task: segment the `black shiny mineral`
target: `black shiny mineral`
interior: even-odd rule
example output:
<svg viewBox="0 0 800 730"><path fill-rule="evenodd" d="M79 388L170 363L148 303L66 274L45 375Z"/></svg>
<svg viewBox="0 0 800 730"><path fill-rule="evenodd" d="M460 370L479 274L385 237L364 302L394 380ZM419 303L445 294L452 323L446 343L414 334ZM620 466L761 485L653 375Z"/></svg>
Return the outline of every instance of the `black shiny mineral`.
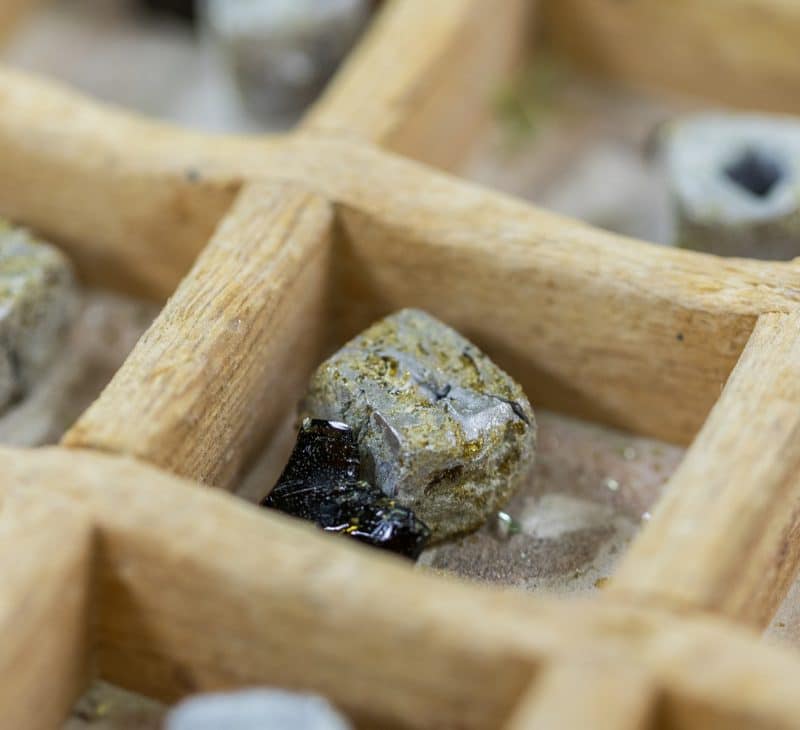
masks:
<svg viewBox="0 0 800 730"><path fill-rule="evenodd" d="M353 431L346 424L334 421L305 419L290 459L273 491L260 504L313 522L326 531L346 534L360 541L416 560L424 548L430 536L430 530L410 509L399 506L378 488L359 478L360 464L358 449Z"/></svg>

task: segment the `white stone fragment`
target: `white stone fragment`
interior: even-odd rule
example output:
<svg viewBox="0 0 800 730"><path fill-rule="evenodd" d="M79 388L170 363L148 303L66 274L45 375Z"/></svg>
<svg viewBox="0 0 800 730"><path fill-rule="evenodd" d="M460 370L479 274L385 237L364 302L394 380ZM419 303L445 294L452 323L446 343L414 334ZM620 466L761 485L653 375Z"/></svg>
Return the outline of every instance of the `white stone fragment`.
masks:
<svg viewBox="0 0 800 730"><path fill-rule="evenodd" d="M296 111L314 98L334 72L361 32L369 15L368 0L206 0L204 6L206 23L217 42L233 74L246 105L257 115L271 117Z"/></svg>
<svg viewBox="0 0 800 730"><path fill-rule="evenodd" d="M350 730L351 726L326 700L316 695L295 693L279 690L252 689L227 693L209 693L188 698L171 710L166 719L166 730Z"/></svg>
<svg viewBox="0 0 800 730"><path fill-rule="evenodd" d="M743 256L767 259L790 259L800 254L800 123L788 117L745 114L704 114L683 118L666 127L662 137L662 152L677 218L677 242L682 246L720 255Z"/></svg>

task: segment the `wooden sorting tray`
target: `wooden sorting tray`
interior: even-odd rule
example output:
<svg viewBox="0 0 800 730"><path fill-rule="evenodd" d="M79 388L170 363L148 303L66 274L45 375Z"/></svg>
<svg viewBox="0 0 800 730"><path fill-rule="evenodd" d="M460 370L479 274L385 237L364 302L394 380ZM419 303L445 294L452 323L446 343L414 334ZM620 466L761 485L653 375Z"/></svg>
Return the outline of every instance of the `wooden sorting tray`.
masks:
<svg viewBox="0 0 800 730"><path fill-rule="evenodd" d="M523 0L395 0L387 4L360 46L296 132L281 137L214 137L173 128L111 109L50 83L7 70L0 71L0 213L37 229L66 248L87 282L169 301L102 395L53 449L0 449L0 556L4 586L0 607L3 728L55 728L93 676L166 700L210 688L266 683L321 692L366 726L436 728L792 728L800 726L799 658L790 651L761 644L760 637L799 567L800 447L800 271L795 264L719 258L620 238L455 179L424 165L455 166L481 127L487 93L524 46L534 4ZM277 429L323 355L381 315L406 305L421 306L465 332L520 381L534 404L691 447L658 506L601 596L570 602L475 586L410 569L407 563L337 539L204 485L231 488L250 458ZM799 7L784 0L639 0L551 0L539 13L557 42L598 69L635 81L763 108L796 111L800 103Z"/></svg>

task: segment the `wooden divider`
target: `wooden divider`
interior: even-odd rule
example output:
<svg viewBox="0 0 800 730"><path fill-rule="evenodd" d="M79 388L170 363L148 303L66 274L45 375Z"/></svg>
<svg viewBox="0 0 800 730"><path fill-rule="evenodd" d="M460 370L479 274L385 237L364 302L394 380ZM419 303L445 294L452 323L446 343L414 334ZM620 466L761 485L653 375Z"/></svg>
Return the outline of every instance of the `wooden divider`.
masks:
<svg viewBox="0 0 800 730"><path fill-rule="evenodd" d="M336 256L338 289L349 292L339 311L343 340L397 307L415 305L434 313L476 341L521 383L534 404L680 443L690 442L714 404L761 312L789 310L800 302L800 270L789 264L724 259L645 243L606 233L393 157L354 145L343 151L339 168L349 171L332 181L314 160L326 160L323 143L319 152L295 157L297 179L314 180L338 205L343 240Z"/></svg>
<svg viewBox="0 0 800 730"><path fill-rule="evenodd" d="M460 161L491 114L495 96L522 53L536 5L528 0L497 0L488 11L486 0L403 0L387 3L369 32L304 121L305 129L374 143L398 153L448 169Z"/></svg>
<svg viewBox="0 0 800 730"><path fill-rule="evenodd" d="M82 104L45 85L32 85L0 76L0 93L23 96L28 101L0 118L0 163L9 173L0 180L0 197L8 212L69 240L78 229L87 235L69 249L81 260L93 260L96 278L107 284L155 260L166 266L138 279L149 290L165 293L201 246L201 231L176 226L159 192L164 185L186 202L187 210L213 211L201 228L211 230L246 180L290 181L331 201L339 215L336 286L348 293L336 314L338 341L393 307L416 303L467 331L521 381L537 404L673 441L688 443L707 415L761 313L788 310L798 302L800 274L793 265L724 259L644 244L605 233L431 171L365 146L304 135L281 143L244 141L204 148L191 135L184 140L168 130L146 133L144 147L123 144L125 130L137 131L141 121L121 121L104 109ZM100 160L114 153L111 176L88 153L95 142L105 149ZM61 152L43 151L53 134ZM179 251L180 265L158 252ZM40 195L41 180L49 180L50 196ZM165 234L141 235L152 225ZM66 119L55 128L41 119ZM52 110L50 115L33 115L33 109ZM123 182L135 179L136 195ZM194 183L186 177L189 168L198 176ZM93 200L103 215L96 219Z"/></svg>
<svg viewBox="0 0 800 730"><path fill-rule="evenodd" d="M230 175L231 166L262 168L263 153L280 143L272 138L235 138L194 133L149 120L93 101L58 84L15 71L0 68L0 214L30 226L59 243L67 251L88 283L157 299L167 299L186 273L241 189L242 175Z"/></svg>
<svg viewBox="0 0 800 730"><path fill-rule="evenodd" d="M800 33L800 6L791 0L639 0L631 3L615 0L544 0L543 7L547 32L557 48L586 71L634 83L652 92L656 89L694 95L704 100L732 104L751 109L790 113L800 113L800 58L797 53L797 38Z"/></svg>
<svg viewBox="0 0 800 730"><path fill-rule="evenodd" d="M63 438L66 445L135 455L170 471L218 486L232 486L244 463L302 396L308 378L324 352L329 326L331 208L324 199L293 184L277 183L249 185L179 288L100 397Z"/></svg>
<svg viewBox="0 0 800 730"><path fill-rule="evenodd" d="M42 0L3 0L0 4L0 43L5 42L21 21L37 6L42 4Z"/></svg>
<svg viewBox="0 0 800 730"><path fill-rule="evenodd" d="M692 609L709 611L765 628L783 598L800 565L800 341L800 309L788 314L764 314L761 318L720 399L678 470L674 473L650 523L631 548L612 582L613 594L655 602L681 610Z"/></svg>
<svg viewBox="0 0 800 730"><path fill-rule="evenodd" d="M80 506L56 493L45 498L42 493L29 494L22 480L15 480L4 467L0 472L0 573L3 583L0 599L0 629L3 639L0 655L0 688L1 726L16 730L51 730L59 725L87 683L90 675L90 611L93 535L91 522Z"/></svg>
<svg viewBox="0 0 800 730"><path fill-rule="evenodd" d="M268 683L323 692L358 719L379 726L501 728L534 677L543 681L556 658L592 657L587 666L602 686L610 673L637 667L657 686L659 717L674 728L795 728L800 722L800 698L794 688L800 665L794 652L765 645L754 634L702 617L680 618L662 610L602 601L560 601L467 584L414 570L411 563L318 531L304 523L257 508L219 490L208 490L132 459L57 448L32 450L0 449L0 503L6 516L18 514L11 503L18 493L37 506L68 499L93 525L95 535L93 613L94 664L105 679L168 700L196 691ZM79 635L47 623L55 614L30 608L57 599L62 610L69 604L65 581L52 580L52 593L29 581L36 604L18 602L24 591L9 588L17 632L28 620L40 642L49 636L71 643ZM57 527L69 509L35 536L59 543L45 554L56 578L65 562L88 568L87 555L74 539L65 542ZM79 671L32 672L37 680L52 682L50 697L65 697L74 692ZM0 532L5 561L25 528ZM21 638L19 647L43 649L47 644ZM577 690L591 692L585 672ZM639 681L630 690L634 696L643 687Z"/></svg>
<svg viewBox="0 0 800 730"><path fill-rule="evenodd" d="M506 726L506 730L542 730L590 728L594 730L645 730L656 727L658 691L656 684L644 669L630 662L629 657L597 654L587 647L587 652L557 659L542 674L519 703L512 718Z"/></svg>

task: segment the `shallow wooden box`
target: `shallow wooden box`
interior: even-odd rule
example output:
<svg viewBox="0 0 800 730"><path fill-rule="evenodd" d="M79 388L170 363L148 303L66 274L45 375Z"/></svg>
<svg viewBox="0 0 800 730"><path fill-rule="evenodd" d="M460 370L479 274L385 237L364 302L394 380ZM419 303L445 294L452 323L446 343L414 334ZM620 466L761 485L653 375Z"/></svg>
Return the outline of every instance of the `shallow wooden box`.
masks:
<svg viewBox="0 0 800 730"><path fill-rule="evenodd" d="M368 726L485 728L798 727L800 662L792 652L760 644L758 636L782 599L800 561L800 379L800 272L795 264L722 259L619 238L433 171L456 163L479 128L487 89L513 64L535 14L570 53L615 76L760 108L798 111L800 58L795 50L800 8L781 0L672 1L554 0L540 8L522 0L395 0L386 6L363 42L295 134L268 138L221 138L186 132L103 107L58 86L6 70L0 72L0 213L36 228L67 248L87 281L169 301L99 400L77 422L57 449L0 450L2 599L0 605L3 728L54 728L92 676L168 700L203 689L259 683L320 691ZM601 598L561 602L473 586L411 570L405 563L347 543L199 484L229 488L295 402L323 354L382 314L408 304L423 307L463 330L522 382L533 403L690 446L661 503Z"/></svg>

